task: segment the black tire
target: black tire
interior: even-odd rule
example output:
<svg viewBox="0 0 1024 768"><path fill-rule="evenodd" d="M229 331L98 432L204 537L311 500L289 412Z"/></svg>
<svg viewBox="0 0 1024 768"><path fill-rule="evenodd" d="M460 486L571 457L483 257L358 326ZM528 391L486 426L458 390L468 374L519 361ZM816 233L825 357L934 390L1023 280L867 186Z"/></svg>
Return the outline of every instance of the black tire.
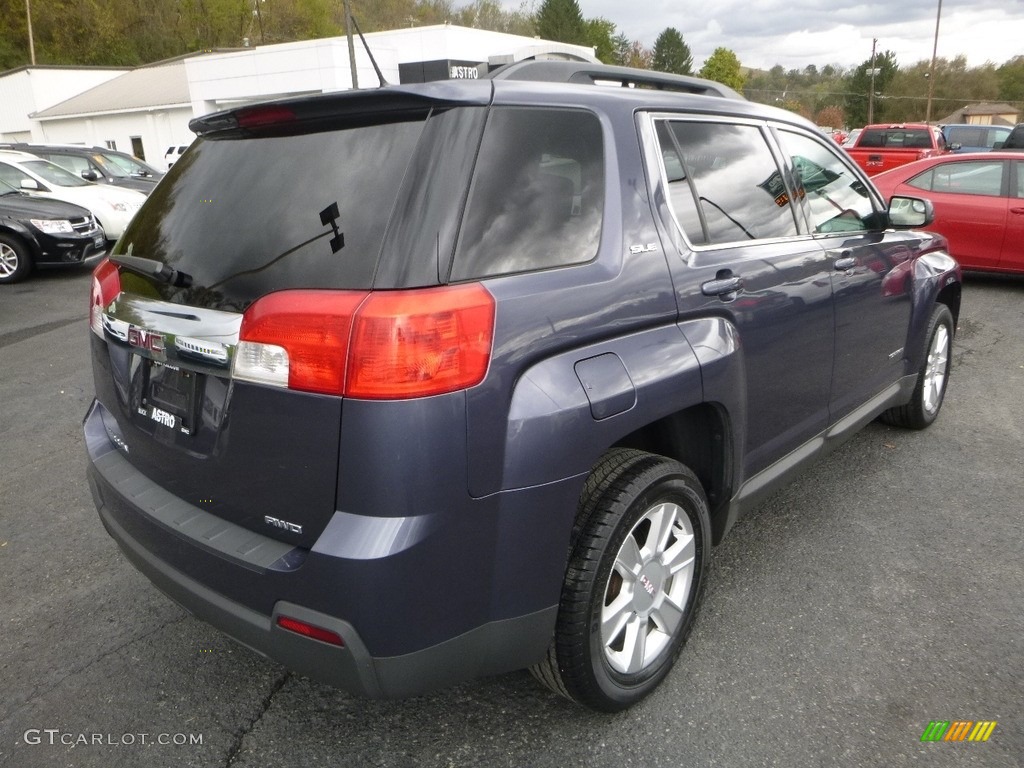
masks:
<svg viewBox="0 0 1024 768"><path fill-rule="evenodd" d="M924 337L923 360L911 399L907 404L891 408L882 414L882 421L894 426L913 429L923 429L931 425L938 416L945 394L952 362L952 342L954 334L954 321L949 308L943 304L937 304L933 309Z"/></svg>
<svg viewBox="0 0 1024 768"><path fill-rule="evenodd" d="M32 261L27 247L20 239L5 233L0 233L0 284L5 284L18 282L28 276L32 269Z"/></svg>
<svg viewBox="0 0 1024 768"><path fill-rule="evenodd" d="M534 676L549 688L581 704L600 711L615 712L631 706L653 691L669 672L692 628L703 590L710 549L710 526L706 496L696 476L682 464L667 458L635 450L613 449L594 467L582 494L553 641L545 660L531 669ZM615 562L621 557L632 565L632 571Z"/></svg>

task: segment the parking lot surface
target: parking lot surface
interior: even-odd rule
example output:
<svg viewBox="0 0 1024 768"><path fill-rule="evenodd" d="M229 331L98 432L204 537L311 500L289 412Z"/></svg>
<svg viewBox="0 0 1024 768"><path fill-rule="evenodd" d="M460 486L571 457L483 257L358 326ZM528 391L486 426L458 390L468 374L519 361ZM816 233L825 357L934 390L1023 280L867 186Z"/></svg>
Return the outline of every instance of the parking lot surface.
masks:
<svg viewBox="0 0 1024 768"><path fill-rule="evenodd" d="M407 701L365 701L305 680L231 642L162 596L126 562L99 522L85 480L81 420L91 399L87 311L89 274L55 271L0 290L0 689L0 765L30 766L511 766L563 768L601 766L1021 766L1024 753L1024 280L967 276L945 409L933 427L918 434L874 423L743 520L715 552L702 615L674 671L655 693L630 711L612 717L583 710L544 691L524 672L469 683ZM930 721L995 721L988 742L921 742Z"/></svg>

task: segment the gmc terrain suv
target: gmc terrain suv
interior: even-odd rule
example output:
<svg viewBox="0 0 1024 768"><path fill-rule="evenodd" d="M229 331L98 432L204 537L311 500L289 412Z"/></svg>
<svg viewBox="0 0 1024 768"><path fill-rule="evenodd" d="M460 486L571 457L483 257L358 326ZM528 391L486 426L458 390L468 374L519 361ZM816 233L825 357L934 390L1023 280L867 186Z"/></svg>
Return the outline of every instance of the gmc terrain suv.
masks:
<svg viewBox="0 0 1024 768"><path fill-rule="evenodd" d="M711 82L566 62L525 62L479 80L386 87L240 107L193 120L197 140L157 186L94 277L90 303L96 398L84 421L91 487L103 523L132 563L178 603L238 641L308 676L375 698L405 696L473 677L529 667L553 690L598 710L617 711L646 696L669 672L694 622L712 548L739 518L798 470L875 418L919 429L935 420L943 400L961 291L960 272L942 237L910 228L930 223L930 203L911 197L885 202L831 139L792 113L752 104Z"/></svg>

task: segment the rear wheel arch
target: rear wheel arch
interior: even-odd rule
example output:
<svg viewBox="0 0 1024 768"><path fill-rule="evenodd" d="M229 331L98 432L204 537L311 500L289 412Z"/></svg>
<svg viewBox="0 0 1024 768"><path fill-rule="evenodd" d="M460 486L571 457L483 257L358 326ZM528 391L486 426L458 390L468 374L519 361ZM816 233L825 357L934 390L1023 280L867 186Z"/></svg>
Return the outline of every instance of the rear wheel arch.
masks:
<svg viewBox="0 0 1024 768"><path fill-rule="evenodd" d="M734 489L734 450L736 443L729 414L722 405L705 402L662 417L623 437L609 448L630 448L673 459L687 467L695 474L704 490L710 507L716 544L720 538L719 526L714 525L721 511L723 517Z"/></svg>

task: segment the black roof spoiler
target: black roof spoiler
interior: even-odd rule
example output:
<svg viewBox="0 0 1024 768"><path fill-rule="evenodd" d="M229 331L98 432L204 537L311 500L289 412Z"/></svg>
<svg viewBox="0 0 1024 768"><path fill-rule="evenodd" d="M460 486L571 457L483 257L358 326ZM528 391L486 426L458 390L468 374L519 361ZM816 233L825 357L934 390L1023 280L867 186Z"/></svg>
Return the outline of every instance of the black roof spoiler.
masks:
<svg viewBox="0 0 1024 768"><path fill-rule="evenodd" d="M625 87L639 87L745 100L741 94L722 84L706 79L633 68L574 61L540 60L526 60L501 67L489 73L486 77L495 80L510 80L598 85L610 84Z"/></svg>

